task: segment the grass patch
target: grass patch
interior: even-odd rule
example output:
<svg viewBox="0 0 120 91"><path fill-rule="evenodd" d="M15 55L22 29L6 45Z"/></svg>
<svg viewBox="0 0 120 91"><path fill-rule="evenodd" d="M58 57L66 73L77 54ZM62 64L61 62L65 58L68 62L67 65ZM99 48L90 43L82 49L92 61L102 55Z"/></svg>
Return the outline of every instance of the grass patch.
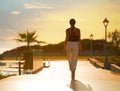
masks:
<svg viewBox="0 0 120 91"><path fill-rule="evenodd" d="M32 58L36 59L40 59L45 60L43 59L48 60L63 60L61 59L65 60L63 59L68 59L67 56L35 56ZM5 57L4 60L18 60L20 58L12 57ZM91 56L79 56L78 59L86 59L90 57Z"/></svg>
<svg viewBox="0 0 120 91"><path fill-rule="evenodd" d="M1 75L0 73L0 80L11 76L16 76L16 74L6 75Z"/></svg>
<svg viewBox="0 0 120 91"><path fill-rule="evenodd" d="M6 76L0 75L0 80L6 78L10 76L11 75Z"/></svg>

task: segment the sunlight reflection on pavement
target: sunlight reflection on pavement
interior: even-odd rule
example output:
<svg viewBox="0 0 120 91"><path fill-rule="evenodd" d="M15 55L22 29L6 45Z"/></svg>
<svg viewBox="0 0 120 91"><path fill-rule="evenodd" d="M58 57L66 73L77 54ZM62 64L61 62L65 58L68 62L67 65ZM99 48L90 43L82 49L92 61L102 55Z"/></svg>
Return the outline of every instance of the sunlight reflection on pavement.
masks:
<svg viewBox="0 0 120 91"><path fill-rule="evenodd" d="M51 65L49 68L45 68L40 72L38 74L32 75L27 75L15 76L4 79L0 81L0 91L11 91L9 90L16 91L119 91L120 89L120 75L116 75L111 73L110 71L101 69L100 68L96 68L87 61L78 61L78 63L76 71L76 80L71 80L70 71L69 72L68 62L66 61L53 61L52 60Z"/></svg>

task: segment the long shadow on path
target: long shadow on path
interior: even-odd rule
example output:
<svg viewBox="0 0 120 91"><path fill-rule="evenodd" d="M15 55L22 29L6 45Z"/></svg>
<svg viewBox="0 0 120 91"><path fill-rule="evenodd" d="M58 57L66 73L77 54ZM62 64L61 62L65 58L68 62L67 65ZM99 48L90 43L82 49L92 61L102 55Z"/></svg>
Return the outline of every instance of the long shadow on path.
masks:
<svg viewBox="0 0 120 91"><path fill-rule="evenodd" d="M86 85L81 82L77 80L71 80L70 87L73 91L93 91L90 85L88 85L90 84Z"/></svg>

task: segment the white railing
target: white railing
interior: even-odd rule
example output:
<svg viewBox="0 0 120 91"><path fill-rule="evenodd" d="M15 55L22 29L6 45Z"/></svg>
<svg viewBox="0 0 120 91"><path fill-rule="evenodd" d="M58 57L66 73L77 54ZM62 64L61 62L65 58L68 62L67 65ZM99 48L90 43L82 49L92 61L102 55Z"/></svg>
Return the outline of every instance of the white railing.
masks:
<svg viewBox="0 0 120 91"><path fill-rule="evenodd" d="M21 75L21 71L23 67L25 61L21 60L15 61L17 60L1 60L0 63L0 71L2 72L6 71L13 72L18 72L19 75Z"/></svg>

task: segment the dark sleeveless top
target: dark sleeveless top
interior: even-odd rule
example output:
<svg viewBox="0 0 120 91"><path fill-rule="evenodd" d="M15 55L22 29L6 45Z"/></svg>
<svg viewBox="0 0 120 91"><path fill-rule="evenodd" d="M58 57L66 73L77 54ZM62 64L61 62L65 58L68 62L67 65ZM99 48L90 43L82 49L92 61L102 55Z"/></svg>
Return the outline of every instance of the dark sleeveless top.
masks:
<svg viewBox="0 0 120 91"><path fill-rule="evenodd" d="M79 40L78 35L77 36L73 30L72 29L71 34L69 34L68 42L69 41L74 42L78 42L78 38Z"/></svg>

